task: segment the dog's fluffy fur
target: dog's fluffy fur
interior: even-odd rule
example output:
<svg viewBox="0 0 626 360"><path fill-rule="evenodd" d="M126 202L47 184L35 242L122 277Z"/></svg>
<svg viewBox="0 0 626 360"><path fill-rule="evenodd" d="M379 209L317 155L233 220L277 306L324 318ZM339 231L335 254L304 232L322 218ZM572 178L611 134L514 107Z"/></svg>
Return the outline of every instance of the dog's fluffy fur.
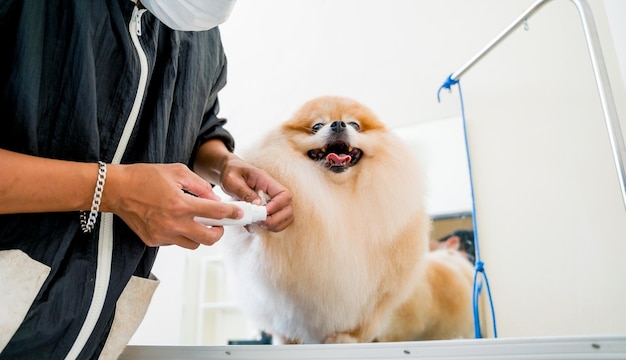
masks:
<svg viewBox="0 0 626 360"><path fill-rule="evenodd" d="M472 336L471 290L472 282L472 265L458 253L446 251L428 252L430 220L424 208L423 175L409 148L396 136L366 107L350 99L338 97L321 97L308 102L288 121L271 133L252 151L243 155L246 160L265 170L293 193L294 222L282 232L274 233L257 228L251 233L242 230L222 242L227 248L226 261L238 300L259 328L272 334L279 343L332 343L456 338Z"/></svg>

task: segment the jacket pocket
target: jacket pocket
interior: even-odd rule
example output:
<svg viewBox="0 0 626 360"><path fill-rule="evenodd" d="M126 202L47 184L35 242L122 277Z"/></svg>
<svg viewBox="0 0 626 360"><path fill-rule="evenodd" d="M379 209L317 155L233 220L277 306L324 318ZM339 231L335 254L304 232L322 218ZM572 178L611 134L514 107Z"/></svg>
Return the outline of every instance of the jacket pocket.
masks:
<svg viewBox="0 0 626 360"><path fill-rule="evenodd" d="M122 352L132 336L139 326L145 315L153 295L159 283L159 280L152 273L148 279L134 276L130 280L126 286L116 304L116 309L114 318L110 332L99 359L117 359Z"/></svg>
<svg viewBox="0 0 626 360"><path fill-rule="evenodd" d="M50 272L50 267L39 262L33 259L21 250L2 250L0 253L0 353L5 348L25 318L30 308L40 289Z"/></svg>

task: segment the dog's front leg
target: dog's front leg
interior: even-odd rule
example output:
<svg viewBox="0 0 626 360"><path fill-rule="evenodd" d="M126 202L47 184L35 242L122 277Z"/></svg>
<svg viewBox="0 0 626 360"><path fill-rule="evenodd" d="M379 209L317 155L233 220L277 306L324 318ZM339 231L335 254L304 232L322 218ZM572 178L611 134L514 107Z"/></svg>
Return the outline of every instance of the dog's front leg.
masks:
<svg viewBox="0 0 626 360"><path fill-rule="evenodd" d="M379 301L374 312L368 316L366 315L362 323L355 328L345 332L338 332L327 337L321 342L326 344L337 343L362 343L374 341L382 331L386 325L394 305L397 300L388 294L386 294Z"/></svg>

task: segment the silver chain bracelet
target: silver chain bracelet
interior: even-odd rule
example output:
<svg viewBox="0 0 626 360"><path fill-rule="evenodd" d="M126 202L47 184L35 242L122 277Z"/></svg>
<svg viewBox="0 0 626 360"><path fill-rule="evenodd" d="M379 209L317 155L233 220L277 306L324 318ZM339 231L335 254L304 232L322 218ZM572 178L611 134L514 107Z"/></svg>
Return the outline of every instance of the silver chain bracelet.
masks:
<svg viewBox="0 0 626 360"><path fill-rule="evenodd" d="M106 178L106 163L99 161L98 177L92 202L91 209L88 216L85 211L80 211L80 220L82 231L85 233L90 233L93 229L95 225L98 214L101 201Z"/></svg>

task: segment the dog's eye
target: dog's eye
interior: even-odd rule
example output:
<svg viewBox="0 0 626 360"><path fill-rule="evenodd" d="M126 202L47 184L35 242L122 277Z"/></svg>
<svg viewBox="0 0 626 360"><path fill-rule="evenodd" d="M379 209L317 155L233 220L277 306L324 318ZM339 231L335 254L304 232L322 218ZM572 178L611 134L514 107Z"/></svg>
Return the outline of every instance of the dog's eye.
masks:
<svg viewBox="0 0 626 360"><path fill-rule="evenodd" d="M321 129L324 125L321 123L317 123L312 126L312 133L315 133Z"/></svg>
<svg viewBox="0 0 626 360"><path fill-rule="evenodd" d="M352 126L353 127L354 127L355 130L360 131L361 127L360 129L360 125L356 122L351 122L348 124Z"/></svg>

